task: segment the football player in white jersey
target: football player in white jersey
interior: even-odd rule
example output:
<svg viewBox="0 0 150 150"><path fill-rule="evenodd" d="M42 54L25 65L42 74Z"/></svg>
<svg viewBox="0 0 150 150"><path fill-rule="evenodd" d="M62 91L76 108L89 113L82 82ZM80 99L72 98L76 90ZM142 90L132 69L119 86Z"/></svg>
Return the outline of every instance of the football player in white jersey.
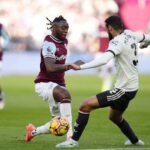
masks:
<svg viewBox="0 0 150 150"><path fill-rule="evenodd" d="M84 101L81 105L79 109L79 113L76 122L74 126L74 132L72 137L68 140L62 143L56 145L56 147L60 148L75 147L80 146L78 142L88 122L90 112L94 110L99 108L110 107L109 118L113 123L119 127L122 132L128 139L125 143L125 145L144 145L144 142L138 138L127 121L123 118L123 114L127 108L129 103L135 96L138 90L138 83L139 85L137 66L138 62L137 49L137 43L141 43L140 47L142 48L147 47L150 43L150 35L131 31L124 29L123 24L119 16L111 16L105 20L107 32L109 36L110 41L109 42L109 46L105 53L99 58L95 59L88 63L79 66L75 64L71 64L70 67L75 70L80 70L84 69L93 68L104 65L110 61L113 57L115 59L116 69L117 70L116 77L116 82L114 86L114 89L103 92L89 98Z"/></svg>

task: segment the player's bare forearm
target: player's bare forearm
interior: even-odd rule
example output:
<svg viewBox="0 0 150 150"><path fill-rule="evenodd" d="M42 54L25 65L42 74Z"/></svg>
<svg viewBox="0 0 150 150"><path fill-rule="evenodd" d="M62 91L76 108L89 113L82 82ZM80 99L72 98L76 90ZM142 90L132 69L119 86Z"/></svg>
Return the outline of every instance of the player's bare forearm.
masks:
<svg viewBox="0 0 150 150"><path fill-rule="evenodd" d="M69 69L78 70L80 70L80 68L81 70L80 65L77 65L74 63L69 65Z"/></svg>
<svg viewBox="0 0 150 150"><path fill-rule="evenodd" d="M69 70L69 68L68 64L55 64L55 60L50 58L45 58L44 61L46 68L47 72L51 73L54 72L52 73L59 72L64 72L68 70Z"/></svg>
<svg viewBox="0 0 150 150"><path fill-rule="evenodd" d="M80 70L80 65L85 64L85 62L81 60L77 60L79 61L76 61L68 66L69 68L67 69Z"/></svg>

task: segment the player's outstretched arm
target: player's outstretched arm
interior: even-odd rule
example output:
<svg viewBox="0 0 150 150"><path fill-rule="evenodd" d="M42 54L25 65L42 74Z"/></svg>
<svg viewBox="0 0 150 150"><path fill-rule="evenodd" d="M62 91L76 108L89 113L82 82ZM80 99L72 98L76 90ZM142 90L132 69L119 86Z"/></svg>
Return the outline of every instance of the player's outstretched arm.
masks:
<svg viewBox="0 0 150 150"><path fill-rule="evenodd" d="M81 69L79 65L75 64L70 64L69 67L69 69L78 70L80 70Z"/></svg>
<svg viewBox="0 0 150 150"><path fill-rule="evenodd" d="M80 70L80 65L85 64L85 62L81 60L78 60L73 63L68 65L68 70L71 69L76 70Z"/></svg>
<svg viewBox="0 0 150 150"><path fill-rule="evenodd" d="M91 61L87 63L81 64L81 65L77 63L70 64L69 68L74 70L78 70L92 68L96 68L96 67L104 65L108 63L114 56L111 52L105 52L102 56Z"/></svg>
<svg viewBox="0 0 150 150"><path fill-rule="evenodd" d="M51 73L54 72L64 72L70 69L69 66L69 64L55 64L56 60L52 58L48 57L46 57L45 59L44 57L44 61L46 68L47 72Z"/></svg>
<svg viewBox="0 0 150 150"><path fill-rule="evenodd" d="M82 65L80 65L80 69L84 69L95 68L106 64L114 57L113 53L112 53L108 51L109 52L106 52L102 55L99 57L98 57L91 61Z"/></svg>

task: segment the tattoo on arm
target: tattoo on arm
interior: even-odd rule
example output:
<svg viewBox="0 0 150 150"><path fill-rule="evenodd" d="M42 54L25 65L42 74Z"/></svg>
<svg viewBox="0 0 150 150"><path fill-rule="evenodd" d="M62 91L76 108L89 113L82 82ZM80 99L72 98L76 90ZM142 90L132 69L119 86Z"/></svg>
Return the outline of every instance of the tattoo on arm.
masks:
<svg viewBox="0 0 150 150"><path fill-rule="evenodd" d="M44 62L48 73L49 72L62 72L67 71L68 68L67 65L59 64L55 64L56 60L54 58L46 57L45 59L44 57Z"/></svg>

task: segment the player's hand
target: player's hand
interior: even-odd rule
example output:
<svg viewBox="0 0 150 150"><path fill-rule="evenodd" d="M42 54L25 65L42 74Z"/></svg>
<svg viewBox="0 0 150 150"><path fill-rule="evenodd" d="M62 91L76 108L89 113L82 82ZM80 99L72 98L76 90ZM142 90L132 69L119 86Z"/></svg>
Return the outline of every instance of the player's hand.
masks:
<svg viewBox="0 0 150 150"><path fill-rule="evenodd" d="M65 71L67 71L73 68L70 66L72 64L65 64Z"/></svg>
<svg viewBox="0 0 150 150"><path fill-rule="evenodd" d="M146 48L149 46L149 43L147 42L148 43L144 42L139 44L141 45L139 46L141 49Z"/></svg>
<svg viewBox="0 0 150 150"><path fill-rule="evenodd" d="M70 68L74 70L80 70L81 69L79 65L75 64L70 64L69 67Z"/></svg>

